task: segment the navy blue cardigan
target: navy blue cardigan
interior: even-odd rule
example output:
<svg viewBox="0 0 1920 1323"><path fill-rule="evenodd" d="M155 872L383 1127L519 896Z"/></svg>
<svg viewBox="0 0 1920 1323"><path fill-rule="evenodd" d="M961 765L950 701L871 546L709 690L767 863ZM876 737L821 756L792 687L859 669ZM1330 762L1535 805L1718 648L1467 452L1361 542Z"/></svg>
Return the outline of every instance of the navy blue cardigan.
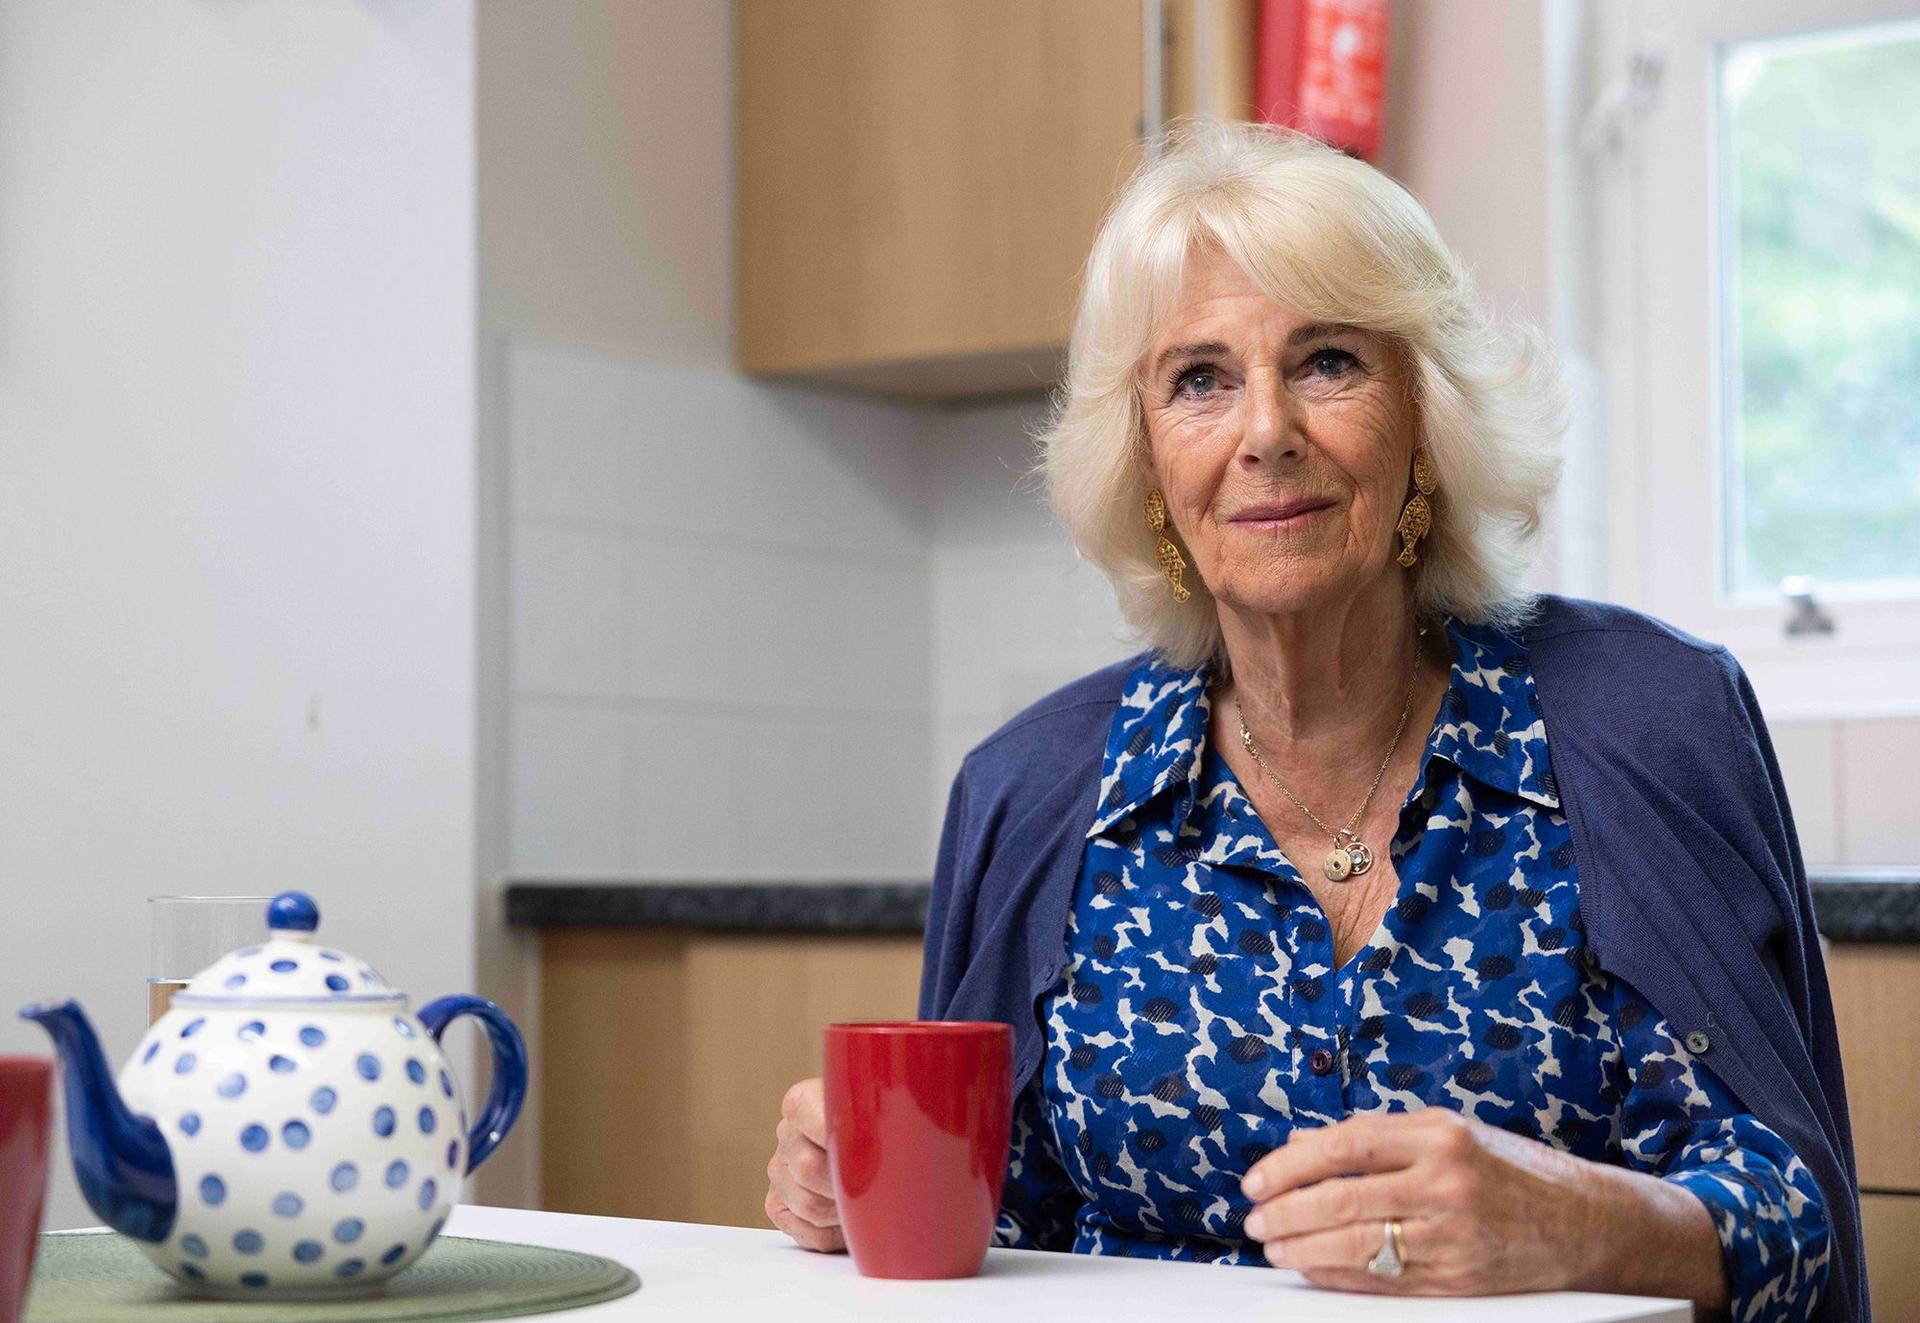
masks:
<svg viewBox="0 0 1920 1323"><path fill-rule="evenodd" d="M1868 1320L1855 1165L1838 1044L1810 895L1781 776L1753 690L1730 653L1623 607L1544 595L1524 633L1549 734L1554 774L1572 833L1589 947L1604 968L1627 980L1681 1033L1702 1033L1706 1062L1752 1114L1788 1141L1819 1182L1832 1223L1834 1262L1820 1320ZM1035 1003L1064 972L1066 919L1093 816L1105 741L1131 659L1078 680L1028 708L968 754L954 783L935 871L919 1007L922 1018L1006 1021L1015 1032L1015 1079L1025 1084L1044 1047Z"/></svg>

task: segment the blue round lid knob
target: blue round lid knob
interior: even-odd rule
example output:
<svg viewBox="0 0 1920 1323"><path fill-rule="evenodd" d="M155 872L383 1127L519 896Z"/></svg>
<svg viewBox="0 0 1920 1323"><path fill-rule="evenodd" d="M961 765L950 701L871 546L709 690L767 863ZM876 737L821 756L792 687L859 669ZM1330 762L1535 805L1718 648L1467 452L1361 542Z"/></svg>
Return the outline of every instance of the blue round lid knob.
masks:
<svg viewBox="0 0 1920 1323"><path fill-rule="evenodd" d="M318 906L311 896L301 891L287 891L278 894L269 904L267 916L268 927L275 931L310 933L317 928L319 917Z"/></svg>

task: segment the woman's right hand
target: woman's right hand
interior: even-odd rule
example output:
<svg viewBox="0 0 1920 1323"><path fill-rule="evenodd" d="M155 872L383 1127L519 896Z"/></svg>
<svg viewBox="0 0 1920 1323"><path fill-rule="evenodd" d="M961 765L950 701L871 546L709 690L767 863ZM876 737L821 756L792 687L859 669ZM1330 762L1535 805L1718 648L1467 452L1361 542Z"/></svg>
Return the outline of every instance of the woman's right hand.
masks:
<svg viewBox="0 0 1920 1323"><path fill-rule="evenodd" d="M782 1103L782 1117L776 1129L776 1150L768 1165L769 1188L764 1207L773 1224L803 1248L821 1252L840 1252L846 1249L828 1170L823 1085L818 1077L798 1082L787 1091Z"/></svg>

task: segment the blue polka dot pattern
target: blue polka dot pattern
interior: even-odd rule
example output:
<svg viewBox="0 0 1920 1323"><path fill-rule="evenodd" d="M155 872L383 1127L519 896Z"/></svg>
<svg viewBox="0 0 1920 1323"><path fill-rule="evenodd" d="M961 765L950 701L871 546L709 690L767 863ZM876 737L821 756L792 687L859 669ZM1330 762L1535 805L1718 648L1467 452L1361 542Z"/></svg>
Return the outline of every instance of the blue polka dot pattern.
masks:
<svg viewBox="0 0 1920 1323"><path fill-rule="evenodd" d="M273 1211L276 1215L290 1218L299 1216L304 1208L304 1203L300 1196L291 1192L283 1192L274 1199L272 1206Z"/></svg>
<svg viewBox="0 0 1920 1323"><path fill-rule="evenodd" d="M431 1208L437 1196L438 1190L437 1183L431 1177L422 1182L417 1198L417 1206L423 1211Z"/></svg>
<svg viewBox="0 0 1920 1323"><path fill-rule="evenodd" d="M343 1244L350 1244L358 1241L364 1231L364 1222L358 1218L349 1217L341 1220L334 1226L333 1233L335 1240Z"/></svg>
<svg viewBox="0 0 1920 1323"><path fill-rule="evenodd" d="M270 1281L268 1274L256 1271L251 1271L241 1275L240 1280L243 1286L256 1289L268 1286Z"/></svg>
<svg viewBox="0 0 1920 1323"><path fill-rule="evenodd" d="M337 1100L337 1094L331 1087L323 1086L314 1091L310 1098L310 1104L315 1111L322 1115L329 1114L333 1109Z"/></svg>
<svg viewBox="0 0 1920 1323"><path fill-rule="evenodd" d="M243 1127L240 1136L241 1147L250 1152L260 1152L267 1146L270 1136L266 1128L262 1125L255 1123Z"/></svg>
<svg viewBox="0 0 1920 1323"><path fill-rule="evenodd" d="M381 1261L383 1265L391 1266L404 1256L407 1248L404 1243L396 1243L381 1255Z"/></svg>
<svg viewBox="0 0 1920 1323"><path fill-rule="evenodd" d="M141 1060L143 1065L151 1062L160 1050L161 1043L156 1039L148 1044L142 1055Z"/></svg>
<svg viewBox="0 0 1920 1323"><path fill-rule="evenodd" d="M335 1276L342 1278L351 1278L359 1275L364 1269L365 1265L363 1260L356 1258L350 1258L341 1262L335 1269Z"/></svg>
<svg viewBox="0 0 1920 1323"><path fill-rule="evenodd" d="M273 972L282 974L295 972L298 968L297 962L289 959L276 959L268 966Z"/></svg>
<svg viewBox="0 0 1920 1323"><path fill-rule="evenodd" d="M240 1096L245 1092L247 1085L244 1075L236 1072L224 1077L216 1087L216 1091L220 1096L231 1099Z"/></svg>
<svg viewBox="0 0 1920 1323"><path fill-rule="evenodd" d="M183 1253L196 1257L205 1258L208 1254L208 1247L203 1238L196 1234L187 1234L181 1238L180 1247Z"/></svg>
<svg viewBox="0 0 1920 1323"><path fill-rule="evenodd" d="M250 1229L243 1229L234 1235L232 1243L235 1251L244 1255L258 1254L264 1246L264 1239L258 1232Z"/></svg>
<svg viewBox="0 0 1920 1323"><path fill-rule="evenodd" d="M444 1070L439 1070L438 1075L439 1085L444 1096L450 1099L455 1095L452 1081L448 1073Z"/></svg>
<svg viewBox="0 0 1920 1323"><path fill-rule="evenodd" d="M197 1135L201 1128L201 1117L195 1112L190 1111L183 1114L179 1120L179 1127L182 1132L189 1137Z"/></svg>
<svg viewBox="0 0 1920 1323"><path fill-rule="evenodd" d="M424 1065L417 1058L409 1058L406 1063L405 1070L410 1081L417 1085L425 1084L426 1074Z"/></svg>
<svg viewBox="0 0 1920 1323"><path fill-rule="evenodd" d="M269 1059L269 1068L276 1073L292 1073L297 1067L297 1063L289 1057L276 1053L271 1055Z"/></svg>
<svg viewBox="0 0 1920 1323"><path fill-rule="evenodd" d="M289 1147L296 1150L305 1148L311 1138L311 1130L305 1122L296 1119L287 1121L282 1127L281 1134L284 1143Z"/></svg>
<svg viewBox="0 0 1920 1323"><path fill-rule="evenodd" d="M367 1053L362 1053L356 1059L356 1070L363 1079L370 1081L377 1081L381 1073L381 1066L377 1057Z"/></svg>
<svg viewBox="0 0 1920 1323"><path fill-rule="evenodd" d="M265 1024L255 1019L242 1024L237 1031L237 1036L244 1041L252 1041L265 1034Z"/></svg>
<svg viewBox="0 0 1920 1323"><path fill-rule="evenodd" d="M396 1017L393 1022L397 1032L401 1037L410 1039L416 1037L416 1032L412 1024L402 1018Z"/></svg>
<svg viewBox="0 0 1920 1323"><path fill-rule="evenodd" d="M350 1162L342 1162L335 1166L330 1174L330 1186L337 1192L346 1192L356 1188L358 1181L358 1171L356 1165Z"/></svg>
<svg viewBox="0 0 1920 1323"><path fill-rule="evenodd" d="M409 1164L404 1160L394 1160L386 1170L384 1179L386 1185L390 1188L398 1188L406 1182L409 1174Z"/></svg>
<svg viewBox="0 0 1920 1323"><path fill-rule="evenodd" d="M303 1240L296 1243L292 1251L293 1258L298 1262L304 1264L310 1264L320 1259L324 1253L324 1248L319 1242L310 1240Z"/></svg>
<svg viewBox="0 0 1920 1323"><path fill-rule="evenodd" d="M375 1110L372 1119L372 1127L375 1133L383 1138L391 1135L395 1128L396 1118L392 1107L383 1106Z"/></svg>
<svg viewBox="0 0 1920 1323"><path fill-rule="evenodd" d="M204 1017L196 1017L184 1026L180 1032L180 1037L185 1038L192 1037L202 1029L206 1023Z"/></svg>
<svg viewBox="0 0 1920 1323"><path fill-rule="evenodd" d="M1450 684L1386 853L1400 888L1377 930L1338 968L1326 915L1218 752L1209 752L1210 674L1144 661L1127 680L1109 735L1100 796L1067 926L1068 973L1041 1001L1047 1041L1041 1068L1017 1101L1013 1152L997 1237L1000 1243L1258 1265L1261 1247L1244 1238L1239 1176L1293 1132L1359 1114L1444 1107L1591 1161L1658 1175L1698 1195L1719 1229L1736 1317L1775 1323L1809 1315L1828 1274L1829 1228L1818 1187L1787 1143L1749 1114L1635 990L1601 970L1586 950L1571 835L1550 767L1546 732L1523 646L1493 630L1449 620Z"/></svg>
<svg viewBox="0 0 1920 1323"><path fill-rule="evenodd" d="M202 1201L210 1206L218 1206L223 1203L226 1197L226 1188L223 1180L218 1175L210 1174L202 1178L199 1188Z"/></svg>
<svg viewBox="0 0 1920 1323"><path fill-rule="evenodd" d="M346 992L350 986L348 980L338 974L328 974L325 979L326 986L332 991L338 993Z"/></svg>
<svg viewBox="0 0 1920 1323"><path fill-rule="evenodd" d="M423 1107L419 1109L418 1120L419 1128L422 1134L432 1134L437 1126L437 1119L432 1107Z"/></svg>
<svg viewBox="0 0 1920 1323"><path fill-rule="evenodd" d="M203 1270L193 1263L183 1261L178 1265L180 1273L193 1281L204 1281L206 1276Z"/></svg>
<svg viewBox="0 0 1920 1323"><path fill-rule="evenodd" d="M174 1073L182 1075L190 1073L197 1064L197 1057L195 1053L185 1052L174 1062Z"/></svg>
<svg viewBox="0 0 1920 1323"><path fill-rule="evenodd" d="M223 986L230 991L244 986L247 981L246 975L241 973L234 973L225 978Z"/></svg>
<svg viewBox="0 0 1920 1323"><path fill-rule="evenodd" d="M326 1035L320 1027L308 1025L301 1028L298 1034L299 1041L305 1046L312 1048L318 1048L326 1043Z"/></svg>
<svg viewBox="0 0 1920 1323"><path fill-rule="evenodd" d="M453 1169L457 1166L458 1140L448 1142L446 1157L446 1164L449 1169Z"/></svg>

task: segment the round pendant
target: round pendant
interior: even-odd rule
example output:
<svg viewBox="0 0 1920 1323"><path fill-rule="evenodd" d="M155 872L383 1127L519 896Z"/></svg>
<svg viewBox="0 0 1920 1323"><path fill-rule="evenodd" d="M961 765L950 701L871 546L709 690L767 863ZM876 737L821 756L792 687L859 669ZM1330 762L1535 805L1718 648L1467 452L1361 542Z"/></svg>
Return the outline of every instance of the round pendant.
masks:
<svg viewBox="0 0 1920 1323"><path fill-rule="evenodd" d="M1323 872L1330 881L1343 881L1354 871L1352 858L1347 848L1343 846L1336 846L1326 857L1323 864Z"/></svg>
<svg viewBox="0 0 1920 1323"><path fill-rule="evenodd" d="M1351 874L1356 875L1364 873L1372 866L1373 858L1370 848L1356 839L1345 847L1351 864Z"/></svg>

